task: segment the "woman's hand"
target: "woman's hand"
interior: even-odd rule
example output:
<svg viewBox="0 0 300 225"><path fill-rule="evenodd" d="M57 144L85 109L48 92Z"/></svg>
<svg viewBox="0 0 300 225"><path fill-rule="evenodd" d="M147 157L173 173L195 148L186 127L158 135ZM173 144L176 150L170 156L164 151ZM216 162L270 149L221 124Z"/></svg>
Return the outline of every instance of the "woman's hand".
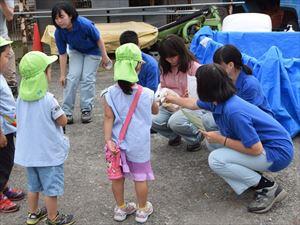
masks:
<svg viewBox="0 0 300 225"><path fill-rule="evenodd" d="M65 87L66 81L65 83L66 79L65 76L61 75L59 81L60 85L63 87Z"/></svg>
<svg viewBox="0 0 300 225"><path fill-rule="evenodd" d="M7 146L7 140L5 135L0 131L0 148L3 148Z"/></svg>
<svg viewBox="0 0 300 225"><path fill-rule="evenodd" d="M106 68L109 62L111 61L107 54L104 54L102 57L101 66L104 68Z"/></svg>
<svg viewBox="0 0 300 225"><path fill-rule="evenodd" d="M168 103L176 104L176 100L178 99L178 96L174 95L171 94L167 92L167 93L164 97L163 102Z"/></svg>
<svg viewBox="0 0 300 225"><path fill-rule="evenodd" d="M209 132L204 131L200 131L204 136L209 143L216 143L223 144L225 139L225 137L223 136L218 132L213 131Z"/></svg>

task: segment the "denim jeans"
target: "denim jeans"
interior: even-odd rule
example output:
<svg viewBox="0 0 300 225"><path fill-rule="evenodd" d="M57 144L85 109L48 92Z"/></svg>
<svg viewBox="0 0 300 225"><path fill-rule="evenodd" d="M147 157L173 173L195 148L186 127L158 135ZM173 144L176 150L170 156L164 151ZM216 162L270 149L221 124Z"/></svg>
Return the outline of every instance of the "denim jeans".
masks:
<svg viewBox="0 0 300 225"><path fill-rule="evenodd" d="M272 162L268 162L265 151L261 154L257 156L250 155L239 152L229 148L223 147L215 150L211 152L209 156L208 161L210 168L227 182L233 189L237 194L242 194L246 190L251 187L258 184L261 178L260 174L255 171L263 172L268 170L268 169L272 164Z"/></svg>
<svg viewBox="0 0 300 225"><path fill-rule="evenodd" d="M173 112L168 111L165 107L160 107L159 114L153 116L152 129L156 131L165 137L173 141L178 135L182 137L189 145L195 144L200 142L202 138L198 130L183 114L180 110ZM212 117L211 113L205 110L190 110L200 118L205 118ZM209 130L213 128L208 127Z"/></svg>
<svg viewBox="0 0 300 225"><path fill-rule="evenodd" d="M72 115L73 112L78 85L80 85L80 105L81 111L91 111L94 105L95 88L96 82L96 78L97 70L101 61L101 56L83 54L75 50L70 50L69 55L69 72L66 79L66 85L64 89L64 96L62 108L67 115Z"/></svg>

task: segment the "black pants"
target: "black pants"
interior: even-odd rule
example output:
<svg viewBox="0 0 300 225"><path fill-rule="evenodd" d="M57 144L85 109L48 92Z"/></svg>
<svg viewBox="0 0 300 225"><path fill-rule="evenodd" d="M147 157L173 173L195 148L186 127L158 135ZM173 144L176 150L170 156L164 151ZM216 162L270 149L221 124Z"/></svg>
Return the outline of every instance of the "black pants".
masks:
<svg viewBox="0 0 300 225"><path fill-rule="evenodd" d="M7 136L6 134L7 142L7 146L3 148L0 148L0 192L2 192L3 191L5 186L9 179L14 163L14 155L15 151L14 140L14 135L12 134L8 134Z"/></svg>

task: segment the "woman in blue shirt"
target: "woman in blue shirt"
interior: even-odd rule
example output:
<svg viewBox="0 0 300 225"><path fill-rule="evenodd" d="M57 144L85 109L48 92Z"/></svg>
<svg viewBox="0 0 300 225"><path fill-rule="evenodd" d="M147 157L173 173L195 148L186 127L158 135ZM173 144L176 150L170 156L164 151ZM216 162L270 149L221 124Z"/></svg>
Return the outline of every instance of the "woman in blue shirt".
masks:
<svg viewBox="0 0 300 225"><path fill-rule="evenodd" d="M191 109L206 109L212 111L215 120L221 132L202 132L209 143L217 143L223 146L210 153L208 161L210 168L225 180L234 190L237 194L241 194L250 187L256 190L255 200L248 207L248 211L256 213L263 213L267 211L272 207L274 203L283 200L287 195L286 191L281 188L276 182L270 180L259 173L264 171L277 172L287 167L293 159L293 144L287 131L271 116L254 105L247 102L236 95L236 89L232 81L227 75L226 71L219 64L208 64L200 67L196 72L197 84L197 92L200 100L177 97L170 95L166 96L166 101L172 103Z"/></svg>
<svg viewBox="0 0 300 225"><path fill-rule="evenodd" d="M55 5L52 9L52 20L56 28L55 35L55 39L59 54L60 68L60 82L64 89L64 98L62 107L66 114L68 119L68 124L73 123L73 112L77 88L80 84L80 106L82 114L81 119L83 123L87 123L91 122L92 118L91 112L94 105L95 87L97 70L101 60L102 60L102 66L106 67L110 60L107 54L103 40L100 36L99 30L96 27L93 22L83 17L79 16L75 8L68 3L63 2ZM66 78L67 50L67 44L69 47L69 72Z"/></svg>

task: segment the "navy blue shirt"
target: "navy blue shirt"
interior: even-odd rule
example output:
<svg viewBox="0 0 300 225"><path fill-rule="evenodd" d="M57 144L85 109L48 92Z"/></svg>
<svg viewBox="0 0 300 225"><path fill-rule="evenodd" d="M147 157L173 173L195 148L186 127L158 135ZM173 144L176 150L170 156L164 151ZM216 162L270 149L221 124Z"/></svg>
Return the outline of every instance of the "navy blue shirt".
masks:
<svg viewBox="0 0 300 225"><path fill-rule="evenodd" d="M264 94L260 84L256 77L252 75L248 75L242 71L241 72L236 81L235 86L237 90L237 95L243 99L255 105L267 113L273 116L275 116L274 115L266 98Z"/></svg>
<svg viewBox="0 0 300 225"><path fill-rule="evenodd" d="M151 56L147 54L142 52L142 59L146 62L142 66L138 76L139 80L137 83L144 87L146 87L156 92L158 85L160 81L160 73L157 61Z"/></svg>
<svg viewBox="0 0 300 225"><path fill-rule="evenodd" d="M70 49L78 50L80 53L91 55L101 55L100 49L97 44L100 38L100 33L92 21L89 20L84 17L78 16L76 20L72 23L72 30L68 31L67 29L56 28L55 35L55 39L59 54L61 55L66 53L67 44L69 44Z"/></svg>
<svg viewBox="0 0 300 225"><path fill-rule="evenodd" d="M261 110L256 106L248 102L235 95L223 103L217 104L209 103L198 100L197 104L200 108L208 110L212 112L216 123L220 129L221 134L232 139L239 140L242 142L245 147L249 148L260 141L265 149L268 161L274 162L269 169L269 170L274 172L282 169L289 165L293 158L293 144L290 136L283 126L270 115Z"/></svg>

